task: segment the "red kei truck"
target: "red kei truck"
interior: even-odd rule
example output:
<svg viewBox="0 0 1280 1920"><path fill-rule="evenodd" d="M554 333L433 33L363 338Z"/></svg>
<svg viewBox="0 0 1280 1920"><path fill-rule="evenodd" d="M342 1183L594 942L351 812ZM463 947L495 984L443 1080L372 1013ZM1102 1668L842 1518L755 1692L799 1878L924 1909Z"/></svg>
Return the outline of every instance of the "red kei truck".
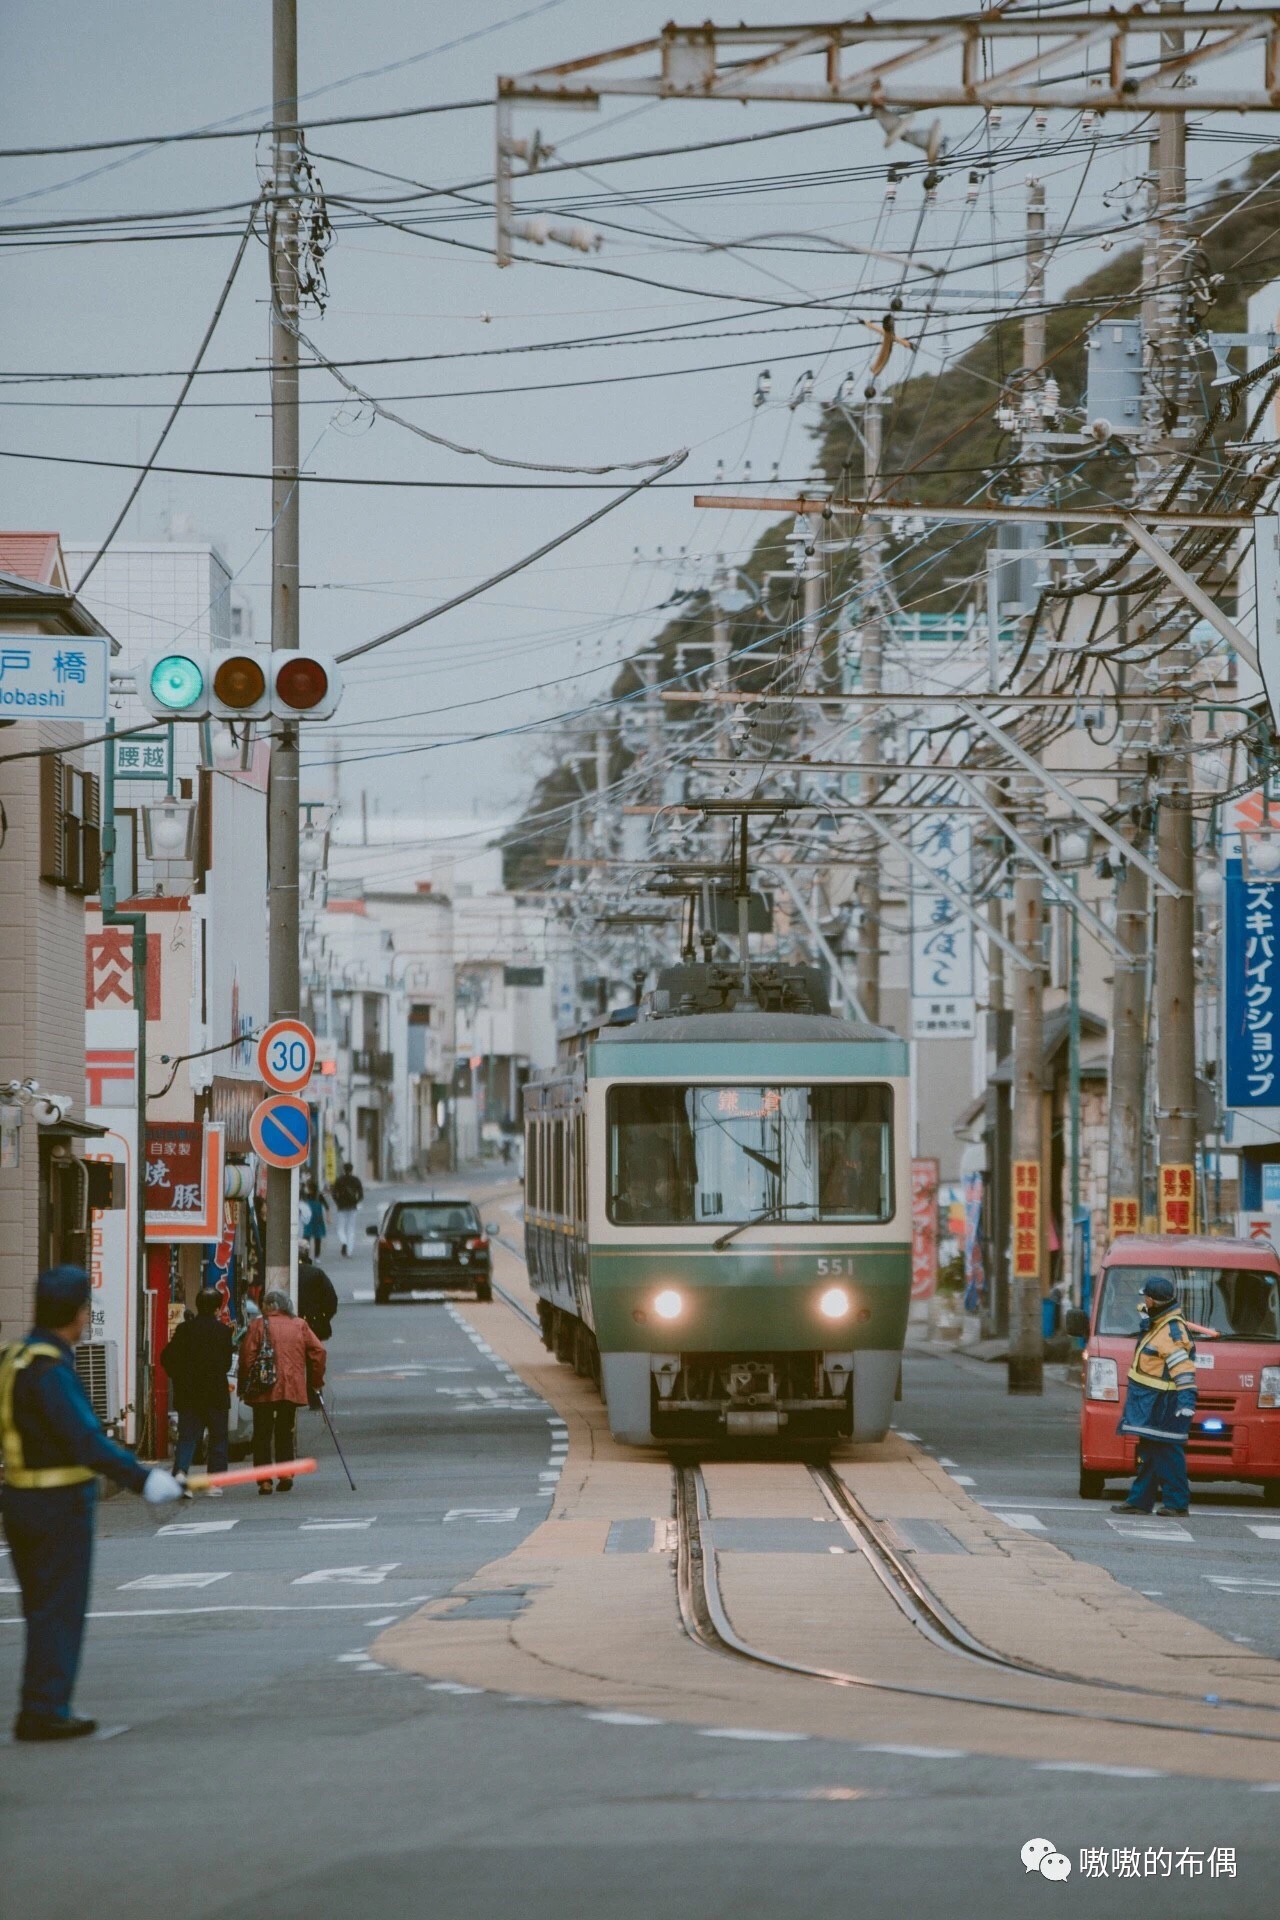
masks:
<svg viewBox="0 0 1280 1920"><path fill-rule="evenodd" d="M1103 1498L1106 1480L1131 1478L1135 1472L1136 1441L1117 1432L1134 1354L1144 1285L1154 1275L1167 1274L1177 1288L1178 1304L1196 1347L1197 1403L1188 1442L1187 1467L1192 1480L1237 1480L1260 1485L1267 1506L1280 1506L1280 1255L1269 1241L1189 1236L1118 1236L1107 1251L1089 1317L1078 1309L1066 1317L1067 1332L1086 1337L1080 1433L1079 1495L1086 1500Z"/></svg>

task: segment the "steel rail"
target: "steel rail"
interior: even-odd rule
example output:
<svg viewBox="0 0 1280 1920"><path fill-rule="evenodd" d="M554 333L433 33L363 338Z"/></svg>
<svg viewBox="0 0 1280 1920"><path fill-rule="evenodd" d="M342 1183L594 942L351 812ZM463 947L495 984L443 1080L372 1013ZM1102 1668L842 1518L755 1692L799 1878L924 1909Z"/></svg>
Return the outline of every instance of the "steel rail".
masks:
<svg viewBox="0 0 1280 1920"><path fill-rule="evenodd" d="M1280 1746L1280 1734L1187 1723L1046 1702L1022 1702L1000 1697L874 1677L815 1665L760 1649L742 1638L732 1624L720 1588L715 1549L704 1538L703 1527L710 1516L701 1464L674 1465L676 1521L676 1589L682 1623L690 1638L705 1649L839 1687L1035 1716ZM894 1582L887 1588L912 1625L937 1647L1002 1671L1089 1688L1102 1684L1024 1666L987 1648L967 1633L917 1576L912 1576L918 1591L909 1594ZM871 1557L880 1545L869 1534L863 1550L886 1585L892 1576ZM1238 1710L1274 1712L1274 1708L1259 1703L1221 1702Z"/></svg>

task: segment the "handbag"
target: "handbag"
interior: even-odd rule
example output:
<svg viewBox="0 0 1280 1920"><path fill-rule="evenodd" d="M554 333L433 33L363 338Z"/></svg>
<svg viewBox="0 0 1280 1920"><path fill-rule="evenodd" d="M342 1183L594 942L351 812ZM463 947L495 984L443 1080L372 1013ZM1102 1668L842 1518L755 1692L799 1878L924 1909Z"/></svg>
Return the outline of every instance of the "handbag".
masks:
<svg viewBox="0 0 1280 1920"><path fill-rule="evenodd" d="M275 1349L269 1333L269 1324L265 1314L262 1318L262 1338L257 1351L246 1369L241 1390L241 1398L249 1402L266 1397L277 1384L277 1365Z"/></svg>

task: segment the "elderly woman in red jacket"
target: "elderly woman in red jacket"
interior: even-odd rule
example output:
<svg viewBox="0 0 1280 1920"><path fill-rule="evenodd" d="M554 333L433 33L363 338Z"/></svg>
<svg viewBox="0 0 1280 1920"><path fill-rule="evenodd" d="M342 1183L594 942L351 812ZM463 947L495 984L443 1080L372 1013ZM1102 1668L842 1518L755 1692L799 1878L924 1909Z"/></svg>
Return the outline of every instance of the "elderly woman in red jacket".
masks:
<svg viewBox="0 0 1280 1920"><path fill-rule="evenodd" d="M253 1461L256 1466L282 1465L296 1459L295 1412L318 1393L324 1381L327 1355L323 1346L306 1322L296 1316L288 1294L274 1289L265 1295L262 1316L251 1322L242 1339L238 1354L238 1390L241 1400L253 1408ZM282 1475L274 1484L280 1492L292 1491L294 1478ZM270 1478L259 1482L259 1495L269 1495L273 1490Z"/></svg>

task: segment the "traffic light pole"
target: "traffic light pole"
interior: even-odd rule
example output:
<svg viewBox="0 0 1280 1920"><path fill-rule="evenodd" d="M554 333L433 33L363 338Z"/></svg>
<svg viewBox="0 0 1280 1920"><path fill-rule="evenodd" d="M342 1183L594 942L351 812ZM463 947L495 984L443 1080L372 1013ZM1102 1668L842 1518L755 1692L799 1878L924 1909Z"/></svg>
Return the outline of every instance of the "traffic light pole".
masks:
<svg viewBox="0 0 1280 1920"><path fill-rule="evenodd" d="M299 648L299 448L297 165L300 147L297 120L297 0L272 0L274 172L270 211L272 487L272 560L271 649ZM297 725L280 721L272 738L268 792L269 1003L272 1018L295 1016L300 1012L299 915L299 741ZM266 1221L266 1286L297 1296L293 1262L292 1175L287 1169L268 1170Z"/></svg>

